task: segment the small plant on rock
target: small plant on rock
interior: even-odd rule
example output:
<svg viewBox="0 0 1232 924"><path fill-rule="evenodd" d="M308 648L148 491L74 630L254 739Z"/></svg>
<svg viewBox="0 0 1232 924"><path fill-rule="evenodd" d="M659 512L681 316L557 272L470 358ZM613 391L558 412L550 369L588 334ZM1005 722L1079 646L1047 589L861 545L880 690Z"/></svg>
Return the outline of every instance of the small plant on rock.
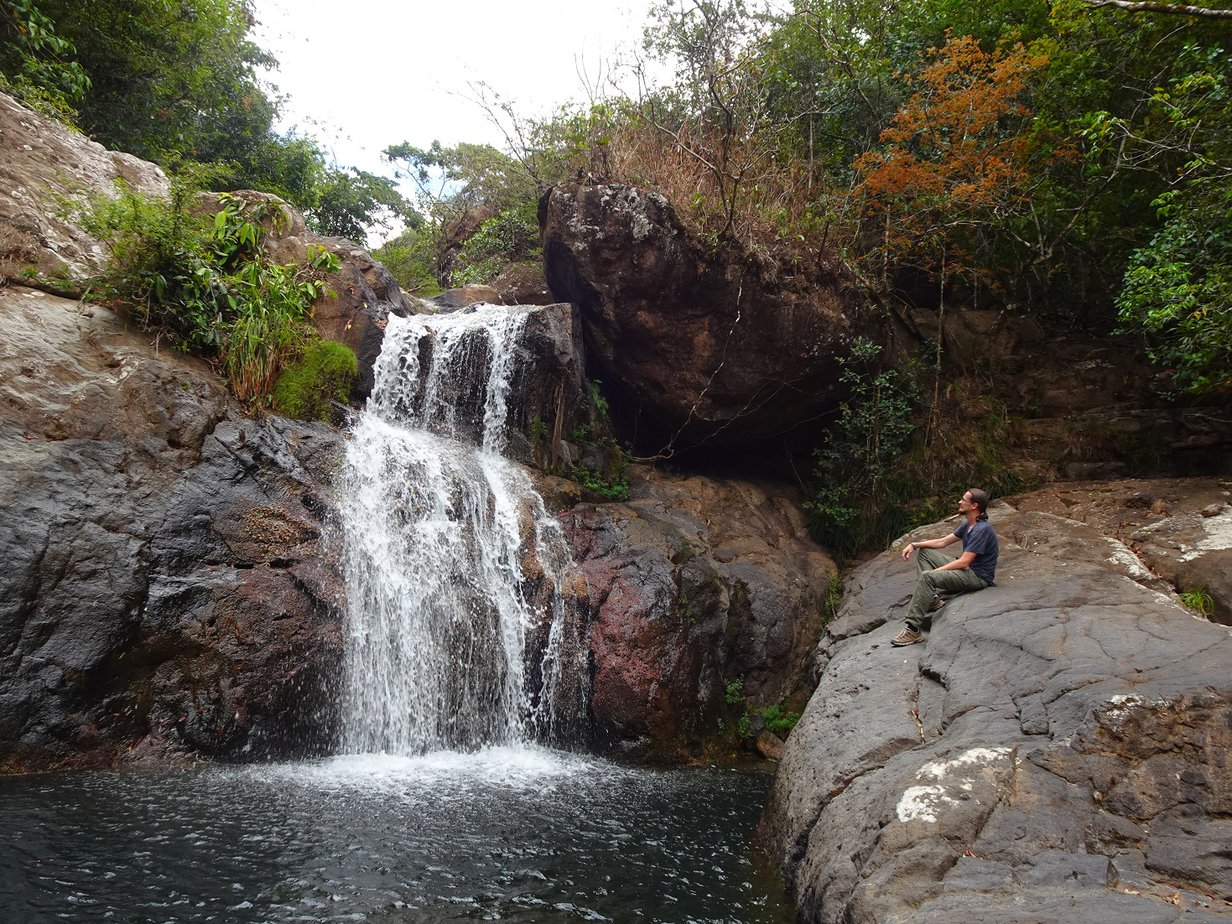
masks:
<svg viewBox="0 0 1232 924"><path fill-rule="evenodd" d="M728 705L740 705L743 701L743 686L744 682L742 678L737 678L728 682L725 686L725 693L724 697L725 701Z"/></svg>
<svg viewBox="0 0 1232 924"><path fill-rule="evenodd" d="M1183 605L1202 616L1208 618L1214 614L1214 602L1208 591L1204 588L1198 588L1191 591L1184 592L1179 595Z"/></svg>
<svg viewBox="0 0 1232 924"><path fill-rule="evenodd" d="M799 712L789 710L785 704L774 704L763 709L761 715L766 729L781 738L786 738L802 716Z"/></svg>

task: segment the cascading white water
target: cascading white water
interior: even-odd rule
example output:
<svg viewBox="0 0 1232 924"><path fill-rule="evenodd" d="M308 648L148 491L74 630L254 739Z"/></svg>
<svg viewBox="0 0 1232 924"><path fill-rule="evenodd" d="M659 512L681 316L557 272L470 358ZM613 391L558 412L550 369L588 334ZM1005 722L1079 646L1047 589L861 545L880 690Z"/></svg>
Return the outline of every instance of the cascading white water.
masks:
<svg viewBox="0 0 1232 924"><path fill-rule="evenodd" d="M452 314L390 317L368 407L355 424L341 481L345 571L349 615L344 703L344 748L351 753L380 752L410 754L539 740L559 744L582 699L577 622L568 615L561 586L571 562L560 529L520 467L502 457L511 384L517 371L517 340L532 309L483 305Z"/></svg>

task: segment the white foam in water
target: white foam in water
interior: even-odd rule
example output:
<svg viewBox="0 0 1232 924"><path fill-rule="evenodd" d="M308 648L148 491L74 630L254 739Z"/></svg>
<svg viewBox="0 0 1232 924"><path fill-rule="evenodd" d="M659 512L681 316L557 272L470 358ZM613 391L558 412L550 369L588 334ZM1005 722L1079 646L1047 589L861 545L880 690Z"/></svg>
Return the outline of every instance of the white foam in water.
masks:
<svg viewBox="0 0 1232 924"><path fill-rule="evenodd" d="M236 774L280 785L289 784L319 790L387 791L405 796L415 793L428 793L440 798L451 792L472 792L484 788L544 790L557 784L615 785L618 778L634 773L609 762L532 745L484 747L472 752L445 750L418 755L375 754L350 754L313 762L252 766L231 771Z"/></svg>
<svg viewBox="0 0 1232 924"><path fill-rule="evenodd" d="M354 428L340 485L349 617L344 709L346 752L405 755L562 741L562 702L576 706L584 679L577 620L570 618L561 589L570 558L558 524L549 516L525 472L499 454L505 443L511 387L518 372L517 340L532 309L483 306L452 314L390 318L369 404ZM542 581L529 579L523 564L531 553L544 573Z"/></svg>

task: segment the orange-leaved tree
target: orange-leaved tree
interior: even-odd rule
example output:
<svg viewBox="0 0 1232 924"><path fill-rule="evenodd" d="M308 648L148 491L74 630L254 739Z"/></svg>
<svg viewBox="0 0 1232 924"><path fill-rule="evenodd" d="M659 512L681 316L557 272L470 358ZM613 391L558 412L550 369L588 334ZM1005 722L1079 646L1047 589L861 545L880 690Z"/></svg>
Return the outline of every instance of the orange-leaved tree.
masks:
<svg viewBox="0 0 1232 924"><path fill-rule="evenodd" d="M990 251L995 232L1027 204L1032 173L1030 140L1024 132L1030 113L1023 100L1031 76L1048 64L1045 53L1019 44L985 52L972 36L949 37L944 47L928 51L932 58L918 75L906 78L914 91L879 137L882 146L861 156L852 164L860 181L856 189L878 240L863 259L878 269L887 285L891 267L915 267L937 281L940 301L935 360L939 386L946 284L964 275L992 282ZM934 419L925 438L931 441ZM937 413L936 387L932 409Z"/></svg>
<svg viewBox="0 0 1232 924"><path fill-rule="evenodd" d="M1047 64L1047 55L1020 44L986 53L972 36L950 37L943 48L928 51L934 57L917 76L906 78L914 91L880 136L881 147L859 157L853 165L860 182L856 190L865 202L866 214L877 220L879 242L867 256L886 274L891 266L912 266L925 270L941 284L963 272L980 273L986 234L1026 204L1031 176L1030 141L1023 131L1030 113L1023 100L1031 75Z"/></svg>

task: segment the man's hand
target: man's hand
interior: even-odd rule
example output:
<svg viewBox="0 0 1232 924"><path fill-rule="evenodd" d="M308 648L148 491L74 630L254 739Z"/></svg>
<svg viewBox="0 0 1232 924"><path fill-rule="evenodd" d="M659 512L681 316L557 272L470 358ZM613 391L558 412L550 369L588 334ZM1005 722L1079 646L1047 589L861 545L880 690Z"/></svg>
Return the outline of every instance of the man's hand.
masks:
<svg viewBox="0 0 1232 924"><path fill-rule="evenodd" d="M903 561L909 561L912 553L915 551L915 543L909 541L903 549L901 557Z"/></svg>

